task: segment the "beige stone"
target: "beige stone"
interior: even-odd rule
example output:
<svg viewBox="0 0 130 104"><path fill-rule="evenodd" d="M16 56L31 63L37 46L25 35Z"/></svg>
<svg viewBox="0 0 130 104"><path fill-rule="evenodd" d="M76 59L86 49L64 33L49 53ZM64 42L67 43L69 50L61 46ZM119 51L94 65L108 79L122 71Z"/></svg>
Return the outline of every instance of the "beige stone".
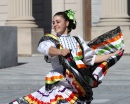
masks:
<svg viewBox="0 0 130 104"><path fill-rule="evenodd" d="M18 55L23 55L32 56L32 54L38 54L37 48L38 44L39 41L44 34L43 29L37 28L18 28Z"/></svg>
<svg viewBox="0 0 130 104"><path fill-rule="evenodd" d="M130 16L128 14L128 6L127 2L129 1L126 0L102 0L102 4L101 8L102 7L101 11L101 15L99 23L98 22L97 26L111 26L122 25L126 26L130 25L129 20L130 22Z"/></svg>
<svg viewBox="0 0 130 104"><path fill-rule="evenodd" d="M8 5L7 0L0 0L0 26L5 26L6 20L7 20L8 10Z"/></svg>
<svg viewBox="0 0 130 104"><path fill-rule="evenodd" d="M0 13L7 13L8 11L8 10L7 7L8 9L7 5L0 5Z"/></svg>
<svg viewBox="0 0 130 104"><path fill-rule="evenodd" d="M32 0L8 0L8 16L6 24L6 26L10 26L25 27L38 27L35 22L35 20L32 15Z"/></svg>
<svg viewBox="0 0 130 104"><path fill-rule="evenodd" d="M37 50L37 46L40 39L43 35L44 34L43 29L37 28L38 27L35 22L35 20L32 15L32 0L8 0L8 13L9 11L7 21L5 24L7 26L17 26L18 28L17 32L18 38L17 37L18 41L18 55L21 55L32 56L32 54L36 54L38 53Z"/></svg>
<svg viewBox="0 0 130 104"><path fill-rule="evenodd" d="M0 5L7 5L8 0L0 0Z"/></svg>

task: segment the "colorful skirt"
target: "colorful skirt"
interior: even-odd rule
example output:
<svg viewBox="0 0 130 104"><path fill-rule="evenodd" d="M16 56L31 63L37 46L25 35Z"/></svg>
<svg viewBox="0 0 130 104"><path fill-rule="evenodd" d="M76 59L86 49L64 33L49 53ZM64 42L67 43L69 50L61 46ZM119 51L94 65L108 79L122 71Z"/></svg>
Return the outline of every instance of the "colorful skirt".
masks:
<svg viewBox="0 0 130 104"><path fill-rule="evenodd" d="M92 93L92 88L97 87L99 83L97 82L101 81L106 74L109 68L112 66L122 57L123 53L120 53L116 55L111 57L107 60L104 62L100 63L90 67L92 77L87 76L82 76L80 72L73 67L70 66L72 65L68 63L67 62L68 66L64 73L61 73L55 70L51 71L46 75L46 79L45 86L44 86L40 89L37 91L30 94L26 96L24 96L15 100L8 104L78 104L85 104L83 103L89 104L91 103L93 92ZM94 50L97 55L107 54L115 52L118 49L124 48L124 43L122 33L119 26L116 28L108 32L89 42L88 45L89 46ZM84 77L87 77L87 80L84 79Z"/></svg>
<svg viewBox="0 0 130 104"><path fill-rule="evenodd" d="M55 82L54 86L49 90L47 90L46 86L44 86L40 89L37 91L30 94L26 96L24 96L15 100L8 104L76 104L80 102L82 104L84 104L84 102L89 102L86 99L82 98L80 98L77 90L81 90L80 89L75 87L75 89L71 86L76 86L78 87L74 81L71 80L69 82L63 75L62 73L57 72L54 70L50 72L49 72L46 77L46 80L51 81L49 82L53 83ZM67 76L65 76L71 79L73 76L67 69L67 72L65 72L69 75ZM71 81L72 81L72 83L70 82ZM59 80L61 81L58 81ZM57 82L59 83L56 83Z"/></svg>

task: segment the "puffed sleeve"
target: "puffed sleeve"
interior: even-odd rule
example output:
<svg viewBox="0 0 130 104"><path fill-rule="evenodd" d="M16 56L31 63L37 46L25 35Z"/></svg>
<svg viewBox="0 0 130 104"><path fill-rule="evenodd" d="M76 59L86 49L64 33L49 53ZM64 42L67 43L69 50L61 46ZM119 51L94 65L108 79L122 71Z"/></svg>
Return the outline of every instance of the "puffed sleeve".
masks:
<svg viewBox="0 0 130 104"><path fill-rule="evenodd" d="M44 41L43 41L39 44L37 49L41 54L49 56L48 52L50 47L52 46L56 47L54 43L52 41L48 40Z"/></svg>
<svg viewBox="0 0 130 104"><path fill-rule="evenodd" d="M94 51L92 50L91 49L89 46L87 46L86 42L79 36L78 36L80 40L83 47L84 52L84 56L83 61L86 65L94 65L95 59L96 56Z"/></svg>

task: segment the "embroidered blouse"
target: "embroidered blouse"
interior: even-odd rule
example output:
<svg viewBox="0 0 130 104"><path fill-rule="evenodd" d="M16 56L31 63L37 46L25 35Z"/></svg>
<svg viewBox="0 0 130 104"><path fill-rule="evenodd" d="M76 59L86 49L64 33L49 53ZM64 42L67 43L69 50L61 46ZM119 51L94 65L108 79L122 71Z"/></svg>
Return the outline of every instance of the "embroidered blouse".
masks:
<svg viewBox="0 0 130 104"><path fill-rule="evenodd" d="M56 47L54 43L52 41L48 40L47 41L43 41L39 44L38 49L38 51L44 55L48 55L51 61L51 62L53 69L61 69L62 67L59 62L59 60L57 56L51 57L48 53L49 49L51 46ZM69 35L70 34L64 34L62 35L57 35L59 40L60 44L62 44L63 48L67 48L72 50L70 51L74 54L75 54L77 53L78 45L79 44L74 37ZM95 52L92 50L91 49L89 46L87 46L86 42L79 36L78 36L81 42L83 49L84 53L83 51L84 55L83 62L87 65L93 65L95 60Z"/></svg>

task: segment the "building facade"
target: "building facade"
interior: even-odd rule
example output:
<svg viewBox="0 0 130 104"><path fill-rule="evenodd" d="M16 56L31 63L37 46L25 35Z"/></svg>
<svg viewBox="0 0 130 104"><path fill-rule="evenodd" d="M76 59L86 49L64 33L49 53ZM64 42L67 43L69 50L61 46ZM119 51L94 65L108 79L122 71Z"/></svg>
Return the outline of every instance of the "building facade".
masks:
<svg viewBox="0 0 130 104"><path fill-rule="evenodd" d="M128 54L130 53L129 44L130 44L129 39L130 41L130 19L128 11L129 5L128 7L129 2L126 0L0 0L0 26L17 26L18 40L18 54L21 55L28 55L37 54L37 45L40 38L46 33L54 33L53 28L52 30L52 25L51 20L52 22L52 17L55 13L59 11L63 11L67 9L71 9L75 11L75 14L77 22L77 27L73 32L72 30L72 35L79 35L84 38L87 35L87 37L91 37L89 40L94 38L118 26L120 26L122 30L125 44L125 53ZM86 15L87 1L91 1L90 8L91 6L91 19L86 18ZM87 34L86 33L86 22L90 20L91 30L90 34Z"/></svg>

